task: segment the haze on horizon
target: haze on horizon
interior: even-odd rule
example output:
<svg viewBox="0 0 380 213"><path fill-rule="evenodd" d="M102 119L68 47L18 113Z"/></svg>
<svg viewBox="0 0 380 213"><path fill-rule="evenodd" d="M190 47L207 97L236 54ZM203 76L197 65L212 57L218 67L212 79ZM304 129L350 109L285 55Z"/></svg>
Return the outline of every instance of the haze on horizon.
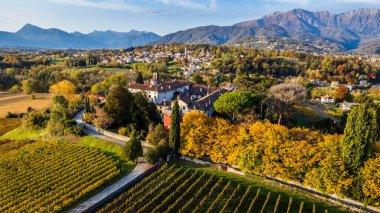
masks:
<svg viewBox="0 0 380 213"><path fill-rule="evenodd" d="M58 28L70 32L77 31L87 33L96 30L110 30L125 32L132 30L142 30L154 32L160 35L165 35L176 31L198 26L211 25L230 25L239 22L258 18L276 11L285 11L296 8L301 8L313 11L326 10L331 12L338 13L361 8L380 8L380 0L288 0L238 0L234 1L222 0L21 0L17 1L9 0L0 0L0 4L2 8L0 15L0 31L7 31L14 32L18 30L27 23L29 23L45 28Z"/></svg>

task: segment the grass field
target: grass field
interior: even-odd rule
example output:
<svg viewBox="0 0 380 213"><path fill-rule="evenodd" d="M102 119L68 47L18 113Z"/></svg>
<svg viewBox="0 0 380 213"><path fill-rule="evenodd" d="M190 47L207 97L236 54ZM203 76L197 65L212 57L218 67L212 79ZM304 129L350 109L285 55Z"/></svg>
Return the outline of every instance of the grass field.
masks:
<svg viewBox="0 0 380 213"><path fill-rule="evenodd" d="M43 131L41 130L31 130L26 128L22 126L21 126L17 128L4 134L5 135L0 136L0 141L1 139L20 140L27 139L31 140L35 140L39 139L43 137Z"/></svg>
<svg viewBox="0 0 380 213"><path fill-rule="evenodd" d="M292 191L274 187L266 183L262 180L248 179L206 168L200 167L194 164L182 161L178 161L174 166L164 166L116 198L98 211L103 213L114 212L313 212L314 207L317 212L345 212L347 211L341 209Z"/></svg>
<svg viewBox="0 0 380 213"><path fill-rule="evenodd" d="M1 93L0 96L0 118L4 118L7 114L8 112L15 113L23 113L27 112L27 107L32 107L33 109L40 110L50 106L52 102L51 101L51 94L41 93L34 94L35 96L35 100L32 100L31 95L26 94L22 93Z"/></svg>
<svg viewBox="0 0 380 213"><path fill-rule="evenodd" d="M102 70L116 72L128 72L132 69L130 68L101 68Z"/></svg>
<svg viewBox="0 0 380 213"><path fill-rule="evenodd" d="M16 118L0 118L0 136L17 128L22 125L22 119Z"/></svg>
<svg viewBox="0 0 380 213"><path fill-rule="evenodd" d="M122 146L106 141L96 138L89 136L85 136L79 139L79 144L85 147L88 147L98 149L98 150L114 160L119 162L119 166L122 168L121 171L122 176L131 172L135 166L135 163L125 160L122 156Z"/></svg>
<svg viewBox="0 0 380 213"><path fill-rule="evenodd" d="M4 140L0 142L0 180L0 212L59 212L68 208L98 188L104 185L120 174L117 162L95 149L76 145L59 140L39 141L22 140L18 141Z"/></svg>

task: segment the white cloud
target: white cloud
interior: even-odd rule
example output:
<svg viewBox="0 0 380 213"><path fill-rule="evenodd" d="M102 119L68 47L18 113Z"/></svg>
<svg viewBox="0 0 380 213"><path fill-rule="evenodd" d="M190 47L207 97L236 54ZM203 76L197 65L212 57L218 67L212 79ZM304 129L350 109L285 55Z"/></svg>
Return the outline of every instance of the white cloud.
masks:
<svg viewBox="0 0 380 213"><path fill-rule="evenodd" d="M279 3L292 4L302 6L309 5L311 2L311 0L265 0L263 1L270 2L275 2Z"/></svg>
<svg viewBox="0 0 380 213"><path fill-rule="evenodd" d="M338 0L338 2L343 3L359 3L372 4L376 4L380 5L380 0Z"/></svg>
<svg viewBox="0 0 380 213"><path fill-rule="evenodd" d="M128 4L121 0L99 0L95 1L91 0L39 0L42 1L57 4L75 6L93 8L99 9L114 10L123 10L133 12L139 12L143 11L143 9L139 7L132 5Z"/></svg>
<svg viewBox="0 0 380 213"><path fill-rule="evenodd" d="M208 10L213 9L217 7L217 0L201 0L203 1L195 0L156 0L166 5L171 5L189 9L202 10Z"/></svg>

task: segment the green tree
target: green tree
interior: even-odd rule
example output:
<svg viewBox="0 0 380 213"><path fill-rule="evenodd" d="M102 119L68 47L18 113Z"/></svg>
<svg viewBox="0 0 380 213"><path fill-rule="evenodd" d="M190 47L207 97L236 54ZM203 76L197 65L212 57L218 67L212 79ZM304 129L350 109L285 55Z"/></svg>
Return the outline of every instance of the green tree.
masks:
<svg viewBox="0 0 380 213"><path fill-rule="evenodd" d="M144 84L144 80L141 72L137 72L136 83L140 84Z"/></svg>
<svg viewBox="0 0 380 213"><path fill-rule="evenodd" d="M154 145L158 145L161 140L166 140L167 138L167 133L163 125L161 124L157 124L154 128L152 132L149 134L148 135L146 139L147 141Z"/></svg>
<svg viewBox="0 0 380 213"><path fill-rule="evenodd" d="M105 107L105 110L110 117L114 120L114 122L120 126L125 126L133 122L132 117L134 113L136 108L134 103L133 94L132 94L123 86L115 84L111 89L110 89Z"/></svg>
<svg viewBox="0 0 380 213"><path fill-rule="evenodd" d="M379 135L378 130L378 110L376 106L370 100L365 103L361 104L353 109L351 111L348 116L346 127L345 127L343 140L341 141L341 145L342 157L346 168L352 173L357 173L360 168L364 163L371 153L371 149L373 144L377 141Z"/></svg>
<svg viewBox="0 0 380 213"><path fill-rule="evenodd" d="M47 124L47 130L49 134L54 135L60 136L68 134L76 134L76 135L80 134L80 128L76 126L76 123L69 117L68 108L68 102L63 95L55 95L53 98L53 106L51 107L50 118L50 119Z"/></svg>
<svg viewBox="0 0 380 213"><path fill-rule="evenodd" d="M193 75L192 80L194 83L199 84L205 84L205 82L202 77L198 74L194 74L196 75Z"/></svg>
<svg viewBox="0 0 380 213"><path fill-rule="evenodd" d="M173 149L176 155L179 153L180 143L180 116L179 109L178 100L176 100L173 105L172 111L171 114L170 135L169 133L169 147Z"/></svg>
<svg viewBox="0 0 380 213"><path fill-rule="evenodd" d="M238 114L242 114L248 110L252 108L254 101L254 97L255 97L252 93L248 92L236 91L234 92L228 92L219 97L217 101L215 101L214 105L216 112L223 114L227 114L231 119L233 121L235 121Z"/></svg>
<svg viewBox="0 0 380 213"><path fill-rule="evenodd" d="M142 155L143 150L142 148L141 141L137 138L136 133L137 132L133 132L131 137L129 141L127 142L126 143L123 148L122 153L125 158L130 161L136 161L138 157Z"/></svg>
<svg viewBox="0 0 380 213"><path fill-rule="evenodd" d="M37 92L41 91L39 89L39 82L37 80L30 79L22 81L22 90L26 93L30 93Z"/></svg>

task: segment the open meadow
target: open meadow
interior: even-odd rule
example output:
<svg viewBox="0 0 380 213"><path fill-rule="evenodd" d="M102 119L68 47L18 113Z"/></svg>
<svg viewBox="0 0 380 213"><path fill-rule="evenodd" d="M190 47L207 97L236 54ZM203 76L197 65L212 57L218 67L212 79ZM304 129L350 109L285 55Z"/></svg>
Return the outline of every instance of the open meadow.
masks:
<svg viewBox="0 0 380 213"><path fill-rule="evenodd" d="M8 112L15 113L26 113L29 106L33 109L40 110L50 106L52 102L51 99L51 95L46 93L40 93L32 94L36 97L33 100L31 94L19 93L0 93L0 118L4 118L8 113Z"/></svg>

